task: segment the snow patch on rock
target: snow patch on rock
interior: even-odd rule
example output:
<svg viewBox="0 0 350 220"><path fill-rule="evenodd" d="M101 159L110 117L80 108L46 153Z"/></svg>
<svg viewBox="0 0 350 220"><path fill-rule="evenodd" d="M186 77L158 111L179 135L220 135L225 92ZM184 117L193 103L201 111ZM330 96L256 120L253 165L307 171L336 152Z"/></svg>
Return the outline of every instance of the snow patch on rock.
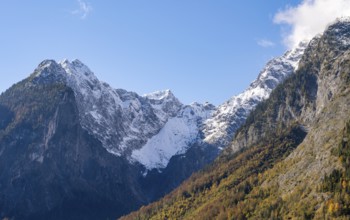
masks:
<svg viewBox="0 0 350 220"><path fill-rule="evenodd" d="M185 153L194 142L199 139L200 130L203 120L206 120L211 114L213 110L213 106L203 105L196 103L190 105L184 106L176 117L170 118L168 121L158 134L149 139L145 145L140 149L134 150L131 157L133 161L137 161L145 166L146 170L157 169L161 169L166 167L173 156Z"/></svg>

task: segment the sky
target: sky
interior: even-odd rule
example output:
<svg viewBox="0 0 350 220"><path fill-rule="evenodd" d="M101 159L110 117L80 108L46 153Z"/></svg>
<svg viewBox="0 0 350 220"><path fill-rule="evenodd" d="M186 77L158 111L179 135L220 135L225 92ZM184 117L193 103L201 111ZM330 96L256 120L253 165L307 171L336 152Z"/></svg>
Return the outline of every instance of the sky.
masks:
<svg viewBox="0 0 350 220"><path fill-rule="evenodd" d="M350 0L290 0L268 1L247 0L243 1L221 0L109 0L102 1L92 0L29 1L10 0L0 0L0 25L1 29L0 40L1 44L0 53L0 92L4 91L12 85L30 75L40 62L46 59L54 59L58 61L79 59L91 69L99 79L114 87L136 92L140 95L160 90L170 89L180 101L186 104L193 102L208 102L218 105L245 90L256 77L267 61L282 54L301 40L310 38L321 31L338 16L350 15Z"/></svg>

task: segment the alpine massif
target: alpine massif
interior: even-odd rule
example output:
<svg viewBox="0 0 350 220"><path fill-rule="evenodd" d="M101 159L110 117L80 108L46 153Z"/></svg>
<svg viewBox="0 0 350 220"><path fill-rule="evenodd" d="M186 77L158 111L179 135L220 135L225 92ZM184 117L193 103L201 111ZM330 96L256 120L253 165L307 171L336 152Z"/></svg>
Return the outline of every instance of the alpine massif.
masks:
<svg viewBox="0 0 350 220"><path fill-rule="evenodd" d="M59 63L52 60L44 60L28 78L14 85L0 96L0 213L1 217L13 217L17 219L60 219L64 218L77 219L115 218L159 198L176 187L190 175L215 159L223 148L232 138L236 130L245 120L251 110L261 101L267 98L272 90L288 76L292 74L305 48L305 43L298 48L269 62L259 76L246 91L218 107L207 103L184 105L168 90L140 96L135 93L119 89L113 89L107 84L99 81L90 69L78 60L71 62L65 60Z"/></svg>
<svg viewBox="0 0 350 220"><path fill-rule="evenodd" d="M229 145L211 165L193 175L176 189L159 201L127 216L121 219L350 219L350 213L350 25L350 19L339 19L327 28L322 35L316 36L308 45L299 63L297 70L273 91L268 99L260 103L251 113L244 124L237 130L234 139Z"/></svg>
<svg viewBox="0 0 350 220"><path fill-rule="evenodd" d="M217 107L208 103L184 105L169 90L152 93L141 96L133 92L112 88L106 83L99 81L92 71L79 60L57 62L53 60L44 60L29 77L11 87L0 96L0 218L27 219L99 219L116 218L160 198L175 188L194 172L199 170L221 155L211 168L194 175L185 185L189 183L195 178L206 179L208 173L224 174L222 178L226 180L234 172L243 168L246 175L262 172L280 160L300 143L305 132L310 130L319 114L338 93L337 87L344 79L330 75L326 80L310 71L323 71L323 61L329 58L329 71L334 70L334 61L338 58L333 51L347 51L347 22L339 22L339 31L329 41L338 47L332 47L323 42L322 50L329 50L323 54L313 51L322 39L331 34L317 38L309 45L303 42L296 48L268 62L255 81L243 92ZM266 162L258 172L234 158L250 154L248 158L256 156L254 149L266 153L265 147L275 152L271 157L274 163ZM288 86L278 87L280 82L302 84L303 94L298 93ZM197 203L192 203L197 195L187 188L184 199L191 199L191 210L197 210ZM196 193L203 193L212 189L213 182L208 182L205 188L196 189ZM318 93L322 88L327 89L327 97L318 98ZM276 103L271 107L270 101L265 101L277 86L272 98ZM277 140L274 145L264 145L264 140L273 141L272 133ZM275 146L284 145L287 141L288 147L276 151ZM276 98L277 94L283 94L285 101ZM342 69L343 62L338 61L338 69ZM305 77L311 77L314 81L303 81ZM248 115L258 105L258 109L249 117ZM235 152L248 148L241 154ZM305 67L309 63L316 66L309 67ZM295 70L299 66L298 74L294 74ZM151 216L142 214L145 219ZM181 188L173 192L182 192ZM177 200L171 197L175 205ZM149 212L155 214L159 211ZM208 203L214 200L208 199Z"/></svg>

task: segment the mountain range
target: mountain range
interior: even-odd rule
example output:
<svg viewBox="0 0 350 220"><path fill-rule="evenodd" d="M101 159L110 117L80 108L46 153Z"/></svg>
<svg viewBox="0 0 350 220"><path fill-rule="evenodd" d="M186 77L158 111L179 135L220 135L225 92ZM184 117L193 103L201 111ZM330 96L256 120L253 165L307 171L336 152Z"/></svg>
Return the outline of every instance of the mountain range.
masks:
<svg viewBox="0 0 350 220"><path fill-rule="evenodd" d="M121 89L115 89L106 83L100 81L90 69L79 60L57 62L53 60L44 60L28 77L2 93L0 99L0 217L14 219L100 219L117 218L150 203L175 190L161 200L125 218L157 219L176 218L218 218L222 216L241 216L245 218L263 218L284 214L299 218L301 213L288 199L295 192L305 193L305 202L315 203L315 207L301 214L313 216L321 216L319 209L327 206L331 197L302 185L309 178L311 184L320 184L335 170L341 173L344 169L341 162L334 162L337 157L333 152L338 143L346 148L348 111L347 86L349 82L348 56L350 44L350 21L342 19L327 28L323 35L317 36L310 42L302 42L295 48L268 62L256 79L245 91L216 107L209 103L194 103L187 105L180 102L170 90L141 95ZM244 206L240 213L232 213L240 209L237 205L254 202L254 210ZM262 213L266 204L273 208L267 213ZM294 208L299 211L287 213L280 211ZM317 196L324 199L323 203L312 199ZM302 191L294 191L299 185ZM191 174L193 175L181 185Z"/></svg>

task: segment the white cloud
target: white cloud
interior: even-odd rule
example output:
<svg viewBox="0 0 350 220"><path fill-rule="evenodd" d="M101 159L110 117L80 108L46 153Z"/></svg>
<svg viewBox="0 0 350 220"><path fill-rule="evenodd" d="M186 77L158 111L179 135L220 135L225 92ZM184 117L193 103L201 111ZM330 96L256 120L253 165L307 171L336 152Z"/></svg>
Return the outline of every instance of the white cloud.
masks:
<svg viewBox="0 0 350 220"><path fill-rule="evenodd" d="M297 45L300 41L305 40L309 40L316 35L323 32L325 28L337 18L342 17L350 16L350 0L303 0L300 4L294 7L287 7L283 10L279 11L274 18L274 22L278 24L287 24L290 28L284 35L284 43L289 47L293 47Z"/></svg>
<svg viewBox="0 0 350 220"><path fill-rule="evenodd" d="M79 8L71 12L73 15L77 15L78 16L82 19L85 19L91 12L93 8L92 7L88 2L84 2L83 0L77 0L78 4L79 4Z"/></svg>
<svg viewBox="0 0 350 220"><path fill-rule="evenodd" d="M269 40L263 39L261 39L257 41L257 43L259 46L267 48L267 47L271 47L275 46L275 43Z"/></svg>

